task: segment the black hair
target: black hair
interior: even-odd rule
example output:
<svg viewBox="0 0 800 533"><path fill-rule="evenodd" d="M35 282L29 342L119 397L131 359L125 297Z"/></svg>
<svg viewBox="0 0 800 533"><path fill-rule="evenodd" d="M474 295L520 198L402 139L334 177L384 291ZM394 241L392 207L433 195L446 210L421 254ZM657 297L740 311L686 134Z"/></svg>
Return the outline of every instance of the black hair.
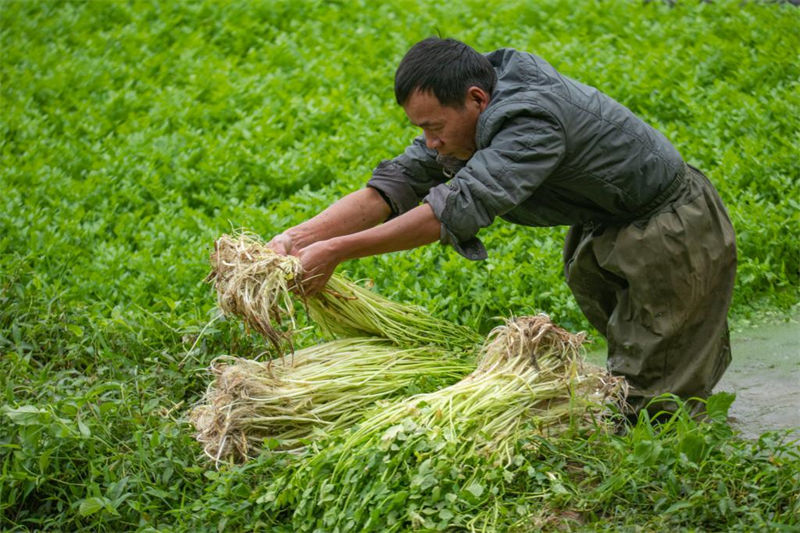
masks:
<svg viewBox="0 0 800 533"><path fill-rule="evenodd" d="M491 95L498 77L488 59L469 46L455 39L431 37L419 42L410 48L399 64L395 76L395 94L398 104L404 105L412 93L417 90L425 92L432 91L442 105L460 108L464 105L468 88L475 85Z"/></svg>

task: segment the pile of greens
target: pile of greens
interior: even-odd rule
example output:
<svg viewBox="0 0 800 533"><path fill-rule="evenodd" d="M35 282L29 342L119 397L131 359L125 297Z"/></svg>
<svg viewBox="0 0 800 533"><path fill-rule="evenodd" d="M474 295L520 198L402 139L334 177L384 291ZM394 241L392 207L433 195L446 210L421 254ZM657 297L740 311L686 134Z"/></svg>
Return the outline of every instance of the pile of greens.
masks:
<svg viewBox="0 0 800 533"><path fill-rule="evenodd" d="M495 453L498 458L509 453L511 439L520 436L518 429L531 419L537 435L558 435L568 428L603 429L604 402L622 406L627 390L624 380L612 377L607 371L585 363L578 351L586 335L573 335L554 325L547 315L516 318L490 332L473 372L465 376L477 336L465 328L432 317L423 309L399 304L360 287L340 275L334 275L319 294L307 298L298 282L305 275L297 257L279 255L253 236L242 233L236 237L225 235L216 240L211 258L212 272L206 279L213 282L221 310L240 318L264 335L278 352L280 360L256 361L226 357L211 364L215 378L209 386L203 402L193 408L189 416L207 456L214 460L249 459L265 445L273 450L302 450L315 439L327 438L358 423L358 429L348 440L353 451L410 423L432 433L446 432L452 440L465 441L481 437L482 445L471 453ZM279 350L291 344L294 329L280 330L283 322L295 323L294 292L324 332L346 337L294 352ZM401 395L410 384L424 377L430 382L447 384L462 376L462 380L445 388L384 405L362 421L363 412L382 399Z"/></svg>

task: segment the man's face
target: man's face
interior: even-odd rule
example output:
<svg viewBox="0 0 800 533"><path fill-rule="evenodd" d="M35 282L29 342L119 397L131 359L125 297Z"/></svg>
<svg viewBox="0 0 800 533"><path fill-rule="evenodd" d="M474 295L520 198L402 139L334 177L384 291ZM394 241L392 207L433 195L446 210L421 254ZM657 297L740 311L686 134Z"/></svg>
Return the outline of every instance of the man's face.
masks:
<svg viewBox="0 0 800 533"><path fill-rule="evenodd" d="M412 123L423 129L424 134L428 148L436 150L439 154L467 161L476 152L475 135L477 122L480 114L488 104L488 94L476 87L471 87L468 91L466 100L463 107L443 106L432 92L426 92L414 91L403 106L407 116Z"/></svg>

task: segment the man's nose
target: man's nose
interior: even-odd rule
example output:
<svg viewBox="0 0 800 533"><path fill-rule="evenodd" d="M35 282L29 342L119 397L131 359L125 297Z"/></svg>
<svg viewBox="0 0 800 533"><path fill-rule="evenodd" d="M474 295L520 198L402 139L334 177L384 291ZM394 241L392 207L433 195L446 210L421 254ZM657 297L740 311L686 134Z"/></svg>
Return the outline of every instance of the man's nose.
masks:
<svg viewBox="0 0 800 533"><path fill-rule="evenodd" d="M442 145L441 141L438 137L434 136L431 136L426 134L425 136L426 142L426 146L430 149L436 149Z"/></svg>

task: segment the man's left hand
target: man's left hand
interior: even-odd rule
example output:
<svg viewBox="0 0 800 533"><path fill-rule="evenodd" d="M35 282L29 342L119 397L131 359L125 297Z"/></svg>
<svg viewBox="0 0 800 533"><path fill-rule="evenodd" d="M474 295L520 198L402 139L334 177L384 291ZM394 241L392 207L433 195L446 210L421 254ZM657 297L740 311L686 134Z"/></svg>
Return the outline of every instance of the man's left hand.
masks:
<svg viewBox="0 0 800 533"><path fill-rule="evenodd" d="M339 259L332 239L323 241L316 242L300 250L295 255L300 259L304 274L301 282L304 296L312 296L322 290L341 260Z"/></svg>

